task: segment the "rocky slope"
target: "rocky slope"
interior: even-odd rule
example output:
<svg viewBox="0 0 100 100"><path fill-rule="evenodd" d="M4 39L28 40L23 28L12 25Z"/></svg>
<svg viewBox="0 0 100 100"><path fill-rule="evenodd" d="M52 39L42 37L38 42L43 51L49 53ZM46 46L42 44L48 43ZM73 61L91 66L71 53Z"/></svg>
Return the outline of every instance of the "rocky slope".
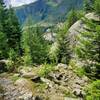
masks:
<svg viewBox="0 0 100 100"><path fill-rule="evenodd" d="M0 95L3 99L1 100L54 100L65 100L63 99L70 100L83 100L83 96L85 95L84 89L84 85L85 86L88 84L89 80L86 76L79 77L72 69L73 68L66 66L68 65L62 64L57 64L59 65L55 66L55 70L49 73L47 77L45 77L39 76L38 71L42 66L38 67L31 68L27 67L27 68L22 67L17 74L10 74L12 75L5 74L1 74L0 77L0 86L2 86L4 91L3 92L2 94L0 91Z"/></svg>

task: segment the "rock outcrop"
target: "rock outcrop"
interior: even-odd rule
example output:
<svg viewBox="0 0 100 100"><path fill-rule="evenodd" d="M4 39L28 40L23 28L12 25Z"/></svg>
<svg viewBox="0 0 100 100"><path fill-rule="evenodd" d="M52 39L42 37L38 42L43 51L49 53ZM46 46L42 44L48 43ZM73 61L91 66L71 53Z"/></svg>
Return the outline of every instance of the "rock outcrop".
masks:
<svg viewBox="0 0 100 100"><path fill-rule="evenodd" d="M75 46L76 46L78 41L77 40L77 35L81 33L82 32L87 32L91 29L88 29L84 21L84 20L88 19L87 20L95 21L96 22L100 22L100 16L99 16L93 12L91 13L86 14L83 18L82 18L75 23L70 27L68 31L70 43L71 45L70 44L71 49L75 48ZM67 37L67 36L66 35L66 37Z"/></svg>

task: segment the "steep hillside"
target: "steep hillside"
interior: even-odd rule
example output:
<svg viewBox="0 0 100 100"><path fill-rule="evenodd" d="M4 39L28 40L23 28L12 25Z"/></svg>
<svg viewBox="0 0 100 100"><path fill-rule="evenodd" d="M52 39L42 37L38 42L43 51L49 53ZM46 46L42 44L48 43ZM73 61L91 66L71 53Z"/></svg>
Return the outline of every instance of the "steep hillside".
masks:
<svg viewBox="0 0 100 100"><path fill-rule="evenodd" d="M64 21L64 18L65 20L67 14L72 7L78 9L82 7L82 1L84 0L39 0L35 2L28 5L26 5L19 7L15 8L15 10L20 22L21 23L23 24L28 16L31 15L33 19L34 23L41 22L39 21L48 22L55 22L55 23L60 21Z"/></svg>

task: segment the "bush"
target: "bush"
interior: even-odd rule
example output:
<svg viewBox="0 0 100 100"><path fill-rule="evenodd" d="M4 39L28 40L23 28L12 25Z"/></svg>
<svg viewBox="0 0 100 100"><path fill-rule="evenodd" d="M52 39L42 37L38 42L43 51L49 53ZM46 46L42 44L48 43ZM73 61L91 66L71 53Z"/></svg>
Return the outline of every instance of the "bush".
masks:
<svg viewBox="0 0 100 100"><path fill-rule="evenodd" d="M95 0L94 5L94 9L96 13L100 15L100 0Z"/></svg>
<svg viewBox="0 0 100 100"><path fill-rule="evenodd" d="M44 77L48 77L47 76L50 72L54 70L54 69L53 65L45 64L43 65L42 66L39 71L40 72L38 72L40 76Z"/></svg>
<svg viewBox="0 0 100 100"><path fill-rule="evenodd" d="M86 98L84 99L89 100L100 100L100 80L96 80L98 81L95 81L91 84L87 86L89 87L86 87Z"/></svg>

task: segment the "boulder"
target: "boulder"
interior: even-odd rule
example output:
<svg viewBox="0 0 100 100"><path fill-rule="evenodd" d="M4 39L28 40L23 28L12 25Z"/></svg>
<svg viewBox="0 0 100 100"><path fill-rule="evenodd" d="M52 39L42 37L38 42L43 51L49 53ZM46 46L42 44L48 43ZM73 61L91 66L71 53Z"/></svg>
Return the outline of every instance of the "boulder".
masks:
<svg viewBox="0 0 100 100"><path fill-rule="evenodd" d="M31 91L30 93L24 94L23 96L19 96L19 98L17 99L22 100L32 100L33 95L32 95Z"/></svg>
<svg viewBox="0 0 100 100"><path fill-rule="evenodd" d="M80 97L84 97L85 93L83 90L79 89L74 89L73 92L73 94Z"/></svg>
<svg viewBox="0 0 100 100"><path fill-rule="evenodd" d="M28 78L33 78L35 76L35 72L34 74L31 69L29 70L21 69L19 72L21 77Z"/></svg>
<svg viewBox="0 0 100 100"><path fill-rule="evenodd" d="M22 89L23 91L23 89L27 91L31 91L32 89L32 84L29 80L22 78L19 79L13 84L19 87L18 88Z"/></svg>
<svg viewBox="0 0 100 100"><path fill-rule="evenodd" d="M58 70L60 68L65 68L65 70L68 66L66 64L60 63L57 65Z"/></svg>
<svg viewBox="0 0 100 100"><path fill-rule="evenodd" d="M93 12L91 13L89 13L85 15L85 18L90 19L88 20L100 21L100 16Z"/></svg>

